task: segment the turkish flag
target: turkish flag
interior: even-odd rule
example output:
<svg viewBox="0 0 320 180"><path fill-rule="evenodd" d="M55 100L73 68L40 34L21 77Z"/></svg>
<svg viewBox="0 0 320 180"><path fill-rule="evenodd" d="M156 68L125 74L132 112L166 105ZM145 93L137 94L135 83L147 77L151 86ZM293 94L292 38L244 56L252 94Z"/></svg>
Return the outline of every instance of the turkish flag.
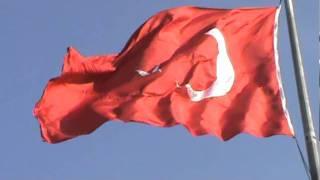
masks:
<svg viewBox="0 0 320 180"><path fill-rule="evenodd" d="M34 108L34 114L40 123L42 137L46 142L55 143L86 134L90 133L107 121L116 120L121 120L125 122L137 122L162 127L168 127L176 125L183 125L194 135L212 134L225 141L240 133L244 132L260 137L266 137L274 135L287 135L292 136L293 132L285 106L285 101L281 86L276 44L277 20L278 9L270 8L216 9L193 7L180 7L163 11L155 15L145 22L133 35L124 48L119 54L85 57L73 48L68 48L61 75L49 81L42 97Z"/></svg>

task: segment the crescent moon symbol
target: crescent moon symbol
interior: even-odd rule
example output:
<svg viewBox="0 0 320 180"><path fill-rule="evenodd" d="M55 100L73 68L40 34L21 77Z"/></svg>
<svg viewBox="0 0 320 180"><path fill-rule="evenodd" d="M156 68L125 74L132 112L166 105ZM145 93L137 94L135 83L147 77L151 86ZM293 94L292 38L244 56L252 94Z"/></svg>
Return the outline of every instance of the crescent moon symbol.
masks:
<svg viewBox="0 0 320 180"><path fill-rule="evenodd" d="M188 94L191 100L192 101L197 102L207 98L224 96L225 95L230 91L234 83L235 77L235 73L232 65L231 60L228 55L227 49L224 36L218 28L214 28L212 29L206 33L216 39L218 46L218 50L219 52L217 56L216 69L217 77L215 81L213 82L209 88L205 90L197 91L192 88L191 84L187 84L186 86Z"/></svg>

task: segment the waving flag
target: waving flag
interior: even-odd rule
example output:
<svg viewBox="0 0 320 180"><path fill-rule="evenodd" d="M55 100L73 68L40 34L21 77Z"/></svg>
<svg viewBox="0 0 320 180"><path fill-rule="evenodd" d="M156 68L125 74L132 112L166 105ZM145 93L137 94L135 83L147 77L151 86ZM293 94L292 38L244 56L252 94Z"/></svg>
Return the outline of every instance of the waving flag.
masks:
<svg viewBox="0 0 320 180"><path fill-rule="evenodd" d="M150 18L134 33L124 48L119 54L89 57L82 56L75 48L69 48L64 63L61 75L49 81L42 97L34 108L34 113L40 123L42 136L44 140L50 143L55 143L86 134L90 133L107 121L120 119L125 122L137 122L162 127L168 127L176 125L183 125L194 135L212 134L226 141L239 133L245 132L260 137L266 137L279 134L292 136L293 132L285 106L285 102L282 90L277 60L277 43L275 39L277 31L277 8L216 9L193 7L180 7L163 11Z"/></svg>

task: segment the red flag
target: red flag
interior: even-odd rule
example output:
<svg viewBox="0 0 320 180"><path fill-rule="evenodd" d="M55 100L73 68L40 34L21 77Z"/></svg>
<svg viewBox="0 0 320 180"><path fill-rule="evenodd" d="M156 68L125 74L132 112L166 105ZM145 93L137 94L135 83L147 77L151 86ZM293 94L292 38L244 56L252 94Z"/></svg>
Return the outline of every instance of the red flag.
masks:
<svg viewBox="0 0 320 180"><path fill-rule="evenodd" d="M68 49L61 75L49 81L42 97L35 107L34 114L39 119L43 139L50 143L57 143L81 135L90 133L107 121L118 119L127 122L138 122L163 127L168 127L180 124L184 126L194 135L212 134L226 141L239 133L245 132L260 137L265 137L279 134L293 136L293 131L285 107L285 103L279 76L276 47L277 8L239 9L228 10L192 7L181 7L163 11L150 18L137 30L120 53L115 55L87 57L81 55L73 48Z"/></svg>

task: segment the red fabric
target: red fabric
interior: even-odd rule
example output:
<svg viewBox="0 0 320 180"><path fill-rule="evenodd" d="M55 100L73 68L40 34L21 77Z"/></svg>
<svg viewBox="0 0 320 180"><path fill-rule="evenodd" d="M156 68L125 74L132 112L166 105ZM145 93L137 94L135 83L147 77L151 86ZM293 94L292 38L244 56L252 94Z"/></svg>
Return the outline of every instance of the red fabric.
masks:
<svg viewBox="0 0 320 180"><path fill-rule="evenodd" d="M243 9L235 9L231 10L190 7L181 7L163 11L150 18L136 31L122 51L116 55L85 57L81 55L73 48L68 49L61 75L49 81L42 97L34 108L34 113L40 122L42 136L45 141L51 143L57 143L81 135L90 133L107 121L118 119L127 122L138 122L163 127L168 127L180 124L184 126L194 135L212 134L224 140L228 140L239 133L244 132L260 137L265 137L278 134L293 136L293 132L290 129L281 101L281 95L276 73L275 55L274 48L275 8ZM230 92L225 96L209 98L198 102L192 102L187 93L185 86L189 82L196 91L206 89L216 78L215 64L218 51L216 40L204 33L215 27L219 28L224 35L235 72L235 82ZM140 76L136 70L150 71L159 64L162 72L156 72L144 77Z"/></svg>

